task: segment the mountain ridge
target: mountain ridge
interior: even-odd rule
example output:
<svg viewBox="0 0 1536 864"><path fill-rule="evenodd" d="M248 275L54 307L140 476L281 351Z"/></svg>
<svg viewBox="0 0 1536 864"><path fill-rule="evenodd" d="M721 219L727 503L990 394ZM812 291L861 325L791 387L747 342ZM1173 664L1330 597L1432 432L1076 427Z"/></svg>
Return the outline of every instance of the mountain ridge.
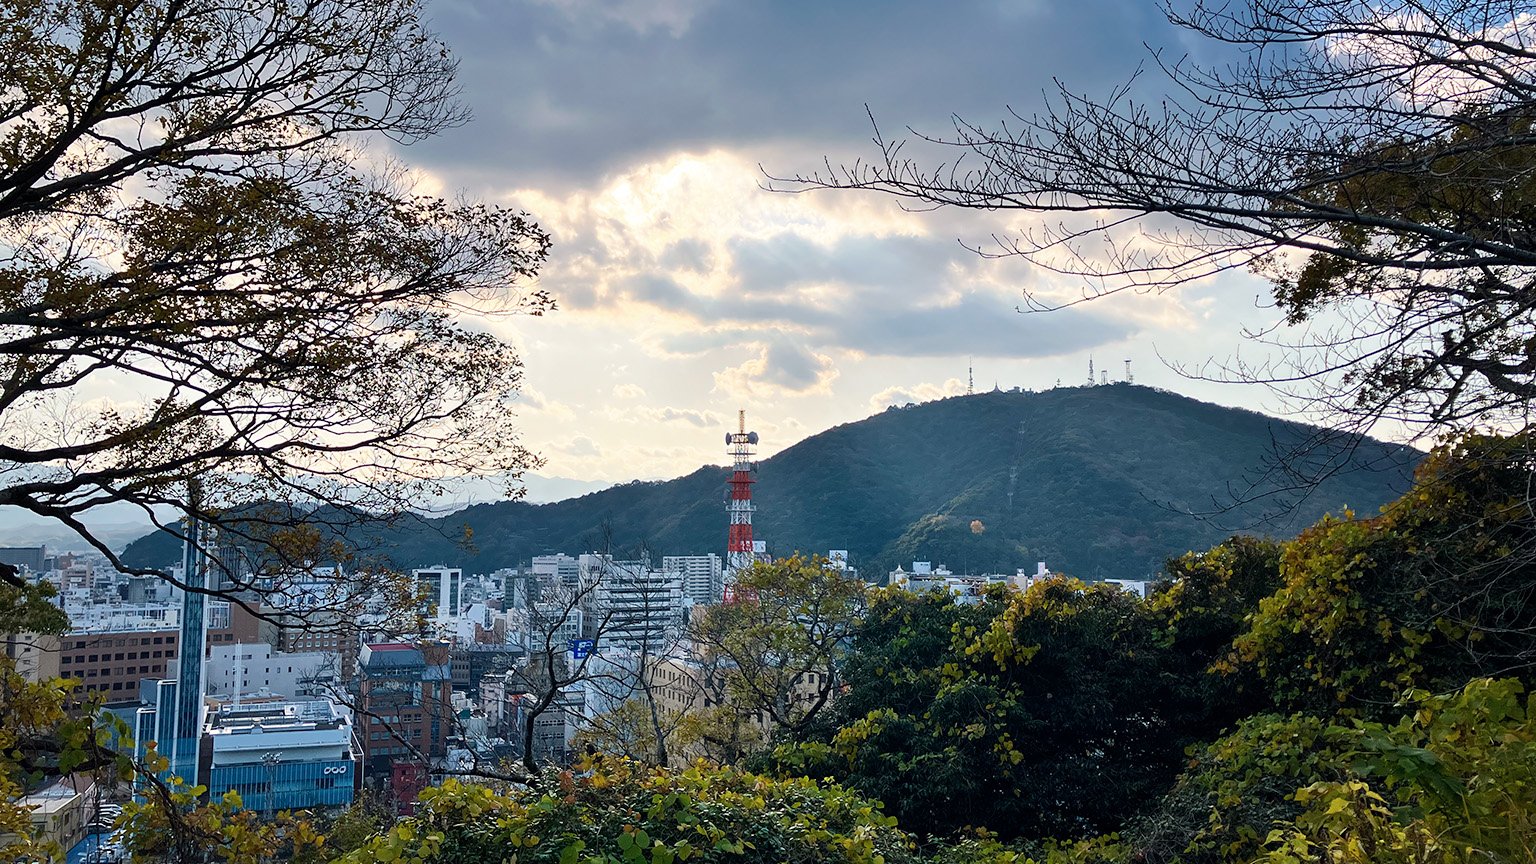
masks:
<svg viewBox="0 0 1536 864"><path fill-rule="evenodd" d="M1125 383L1028 392L993 391L904 406L819 432L759 463L754 493L756 533L774 554L841 549L871 578L913 560L931 560L959 571L1009 572L1044 560L1055 570L1091 579L1151 576L1169 556L1213 544L1242 529L1289 537L1328 511L1372 512L1407 488L1419 451L1359 437L1329 439L1314 427ZM346 538L362 557L402 569L443 562L479 571L517 565L535 555L608 548L625 555L643 547L652 556L723 552L726 522L722 498L729 468L707 465L669 481L634 481L554 503L499 502L475 504L441 518L407 517L384 529L350 532ZM1325 442L1334 456L1349 455L1350 464L1289 502L1284 483L1258 487L1258 501L1224 501L1275 466L1276 456L1309 441ZM128 547L133 562L157 567L173 548L152 534Z"/></svg>

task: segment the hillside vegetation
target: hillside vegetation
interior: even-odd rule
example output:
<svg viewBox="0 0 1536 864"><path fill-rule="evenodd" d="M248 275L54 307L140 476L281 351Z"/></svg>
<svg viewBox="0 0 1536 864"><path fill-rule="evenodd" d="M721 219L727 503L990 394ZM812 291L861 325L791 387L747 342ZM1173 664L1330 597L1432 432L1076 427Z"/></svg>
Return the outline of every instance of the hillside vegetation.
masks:
<svg viewBox="0 0 1536 864"><path fill-rule="evenodd" d="M1029 393L990 392L898 408L815 435L762 462L755 488L757 534L774 554L847 548L854 563L873 576L920 559L946 564L956 572L1009 572L1045 560L1052 569L1090 579L1149 577L1170 556L1212 545L1237 530L1287 538L1328 512L1372 513L1407 488L1418 451L1364 439L1332 440L1307 452L1308 468L1335 461L1342 469L1302 495L1289 492L1285 475L1271 471L1278 455L1324 436L1313 428L1140 386L1117 384ZM708 465L672 481L631 483L565 501L539 505L516 502L477 505L440 518L403 517L387 529L353 530L345 539L361 556L405 568L445 562L481 571L514 565L540 554L609 548L626 553L645 546L653 555L721 552L726 528L722 504L728 468ZM141 539L126 552L131 562L154 567L175 559L179 547L165 535Z"/></svg>

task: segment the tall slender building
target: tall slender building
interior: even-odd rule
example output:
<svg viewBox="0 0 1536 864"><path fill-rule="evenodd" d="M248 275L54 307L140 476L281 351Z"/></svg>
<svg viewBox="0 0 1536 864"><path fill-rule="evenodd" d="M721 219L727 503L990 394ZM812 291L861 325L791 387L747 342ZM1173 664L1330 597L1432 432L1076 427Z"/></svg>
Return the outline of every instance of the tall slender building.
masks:
<svg viewBox="0 0 1536 864"><path fill-rule="evenodd" d="M737 572L750 566L754 558L752 519L754 508L751 498L751 487L756 466L752 459L759 435L745 430L745 413L743 409L739 414L738 432L726 434L726 442L733 465L726 507L729 518L724 597L726 603L738 598L734 586Z"/></svg>
<svg viewBox="0 0 1536 864"><path fill-rule="evenodd" d="M203 529L196 516L188 516L183 559L183 579L186 587L183 591L174 711L173 736L168 754L171 772L191 784L196 784L203 722L203 676L207 636L207 596L201 591L207 587L207 557L203 551L214 537L203 535ZM194 511L199 503L194 492Z"/></svg>

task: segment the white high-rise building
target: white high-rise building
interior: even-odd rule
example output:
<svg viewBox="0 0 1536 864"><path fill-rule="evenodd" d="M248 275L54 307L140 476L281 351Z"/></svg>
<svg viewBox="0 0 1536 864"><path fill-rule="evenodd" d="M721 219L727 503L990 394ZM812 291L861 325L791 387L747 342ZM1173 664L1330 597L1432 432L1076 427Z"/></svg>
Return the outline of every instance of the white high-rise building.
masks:
<svg viewBox="0 0 1536 864"><path fill-rule="evenodd" d="M531 559L531 570L542 588L553 589L561 587L574 588L578 586L580 572L578 559L562 553L552 555L536 556Z"/></svg>
<svg viewBox="0 0 1536 864"><path fill-rule="evenodd" d="M332 695L340 689L340 657L333 652L275 652L265 643L212 646L207 664L207 695L233 696L238 690L241 695L263 691L293 698L312 698Z"/></svg>
<svg viewBox="0 0 1536 864"><path fill-rule="evenodd" d="M449 621L457 617L461 609L463 582L463 574L461 569L439 565L434 567L415 569L413 574L418 583L424 587L424 603L427 608L422 610L439 623Z"/></svg>
<svg viewBox="0 0 1536 864"><path fill-rule="evenodd" d="M676 556L666 556L662 558L662 571L678 572L682 579L684 597L696 605L707 605L720 603L723 591L723 561L719 555L711 553L706 555Z"/></svg>
<svg viewBox="0 0 1536 864"><path fill-rule="evenodd" d="M638 572L650 569L651 565L649 558L632 560L615 560L611 554L603 553L585 553L578 557L578 585L584 588L605 580L613 573L621 570L633 572Z"/></svg>
<svg viewBox="0 0 1536 864"><path fill-rule="evenodd" d="M603 569L595 591L596 604L588 623L589 630L597 636L599 652L607 645L635 652L661 652L677 632L682 620L683 598L683 579L678 571L656 570L640 562L612 562Z"/></svg>

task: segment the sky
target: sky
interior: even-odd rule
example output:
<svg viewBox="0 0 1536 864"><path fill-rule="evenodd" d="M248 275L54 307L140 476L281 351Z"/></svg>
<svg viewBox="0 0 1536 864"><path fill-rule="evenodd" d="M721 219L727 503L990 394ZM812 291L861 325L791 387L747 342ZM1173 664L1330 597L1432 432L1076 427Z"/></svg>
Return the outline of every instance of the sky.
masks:
<svg viewBox="0 0 1536 864"><path fill-rule="evenodd" d="M516 410L525 443L545 457L544 475L610 482L670 477L725 460L723 438L743 409L765 457L823 430L908 402L964 393L973 368L975 389L1041 389L1085 381L1090 358L1119 381L1129 357L1135 380L1208 400L1284 414L1287 407L1263 389L1188 380L1175 368L1252 354L1241 333L1269 322L1265 284L1240 272L1161 294L1124 294L1053 313L1020 313L1024 291L1059 300L1079 296L1084 287L1018 260L985 258L967 248L1029 227L1018 214L909 212L888 197L843 191L788 194L765 189L770 179L872 156L873 119L885 135L946 132L956 116L988 126L1013 111L1029 115L1060 82L1075 91L1102 97L1150 62L1152 47L1199 56L1203 47L1169 25L1146 0L750 3L721 0L428 0L428 20L461 61L462 100L475 116L471 123L391 154L411 165L422 188L526 209L555 239L550 260L537 283L556 297L559 310L543 317L500 317L487 324L519 348L527 382Z"/></svg>

